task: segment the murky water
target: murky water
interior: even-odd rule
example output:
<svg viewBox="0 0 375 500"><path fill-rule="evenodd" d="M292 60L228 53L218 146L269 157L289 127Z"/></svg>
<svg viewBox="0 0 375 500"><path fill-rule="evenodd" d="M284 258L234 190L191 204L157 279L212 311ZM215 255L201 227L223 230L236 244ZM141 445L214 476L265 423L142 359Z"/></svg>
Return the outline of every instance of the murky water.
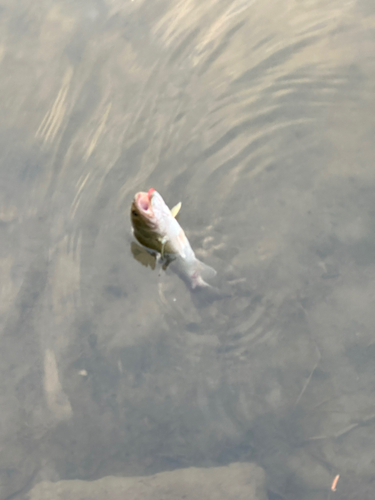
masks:
<svg viewBox="0 0 375 500"><path fill-rule="evenodd" d="M133 476L191 466L208 466L253 461L265 469L270 500L372 499L374 485L375 281L375 98L375 3L363 0L255 0L141 0L19 1L2 0L0 4L0 253L1 278L0 395L0 499L21 498L40 480L94 479L109 475ZM132 242L128 210L134 192L155 187L171 206L182 200L180 221L200 259L219 270L215 285L225 292L220 300L206 301L190 292L177 275L160 269ZM340 474L337 493L329 492L335 474Z"/></svg>

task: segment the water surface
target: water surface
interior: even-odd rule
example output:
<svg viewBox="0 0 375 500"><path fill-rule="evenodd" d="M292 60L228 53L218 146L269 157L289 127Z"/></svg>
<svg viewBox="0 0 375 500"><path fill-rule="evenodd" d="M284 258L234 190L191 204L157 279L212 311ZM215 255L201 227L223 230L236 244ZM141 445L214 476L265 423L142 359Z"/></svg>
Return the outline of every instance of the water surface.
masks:
<svg viewBox="0 0 375 500"><path fill-rule="evenodd" d="M21 498L40 480L95 479L108 475L143 475L190 466L202 467L252 461L265 468L270 500L316 500L328 497L332 480L339 472L337 499L372 499L374 443L375 271L375 152L375 7L366 0L281 0L137 1L101 0L18 2L0 1L0 208L1 324L0 347L0 499ZM134 246L128 215L133 193L155 187L171 206L182 200L180 221L200 259L218 270L216 286L231 293L220 300L200 301L171 270L163 271Z"/></svg>

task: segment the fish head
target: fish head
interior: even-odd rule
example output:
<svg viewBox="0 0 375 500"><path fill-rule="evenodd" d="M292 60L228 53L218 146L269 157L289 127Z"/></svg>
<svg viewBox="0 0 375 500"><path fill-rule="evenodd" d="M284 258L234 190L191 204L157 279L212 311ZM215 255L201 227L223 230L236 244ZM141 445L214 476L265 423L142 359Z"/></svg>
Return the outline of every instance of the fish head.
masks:
<svg viewBox="0 0 375 500"><path fill-rule="evenodd" d="M133 199L131 213L131 218L133 223L144 225L151 228L156 229L160 222L163 215L170 215L170 211L160 194L153 188L146 192L138 192Z"/></svg>
<svg viewBox="0 0 375 500"><path fill-rule="evenodd" d="M172 217L168 207L159 193L155 189L151 189L147 192L138 192L134 197L131 208L131 220L135 236L141 244L149 248L160 251L161 247L160 241L165 235L167 220L168 217Z"/></svg>
<svg viewBox="0 0 375 500"><path fill-rule="evenodd" d="M151 228L155 228L156 226L155 214L154 213L151 201L152 189L148 193L144 192L139 192L135 195L132 203L131 212L131 219L133 226L141 227L143 226Z"/></svg>

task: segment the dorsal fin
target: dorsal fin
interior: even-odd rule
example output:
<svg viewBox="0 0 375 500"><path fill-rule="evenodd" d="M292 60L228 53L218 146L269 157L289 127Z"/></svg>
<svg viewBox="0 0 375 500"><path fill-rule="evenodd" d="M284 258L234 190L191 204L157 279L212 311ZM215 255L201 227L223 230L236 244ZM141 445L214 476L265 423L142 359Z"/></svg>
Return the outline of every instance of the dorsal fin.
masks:
<svg viewBox="0 0 375 500"><path fill-rule="evenodd" d="M171 210L171 212L174 218L175 217L176 217L179 212L181 208L182 203L180 202L174 206Z"/></svg>

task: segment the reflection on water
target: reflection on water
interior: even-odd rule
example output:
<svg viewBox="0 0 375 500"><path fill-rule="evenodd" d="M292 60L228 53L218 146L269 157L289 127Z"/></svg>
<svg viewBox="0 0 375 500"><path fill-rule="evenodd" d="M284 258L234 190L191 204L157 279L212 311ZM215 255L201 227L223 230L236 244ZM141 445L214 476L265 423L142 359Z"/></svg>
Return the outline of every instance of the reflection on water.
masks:
<svg viewBox="0 0 375 500"><path fill-rule="evenodd" d="M156 256L147 251L147 250L137 243L133 241L132 240L130 247L133 256L135 260L136 260L144 266L149 267L154 270L156 265Z"/></svg>
<svg viewBox="0 0 375 500"><path fill-rule="evenodd" d="M0 499L19 498L41 481L142 475L191 466L202 467L253 461L265 470L269 499L327 499L332 481L339 472L337 499L372 498L375 407L373 403L375 259L374 149L375 12L368 1L218 0L149 1L83 0L76 2L2 2L0 6L0 128L1 334ZM198 257L218 270L217 288L225 292L222 298L201 303L168 268L165 272L132 241L128 209L134 193L154 186L171 206L177 200L184 202L180 220Z"/></svg>

